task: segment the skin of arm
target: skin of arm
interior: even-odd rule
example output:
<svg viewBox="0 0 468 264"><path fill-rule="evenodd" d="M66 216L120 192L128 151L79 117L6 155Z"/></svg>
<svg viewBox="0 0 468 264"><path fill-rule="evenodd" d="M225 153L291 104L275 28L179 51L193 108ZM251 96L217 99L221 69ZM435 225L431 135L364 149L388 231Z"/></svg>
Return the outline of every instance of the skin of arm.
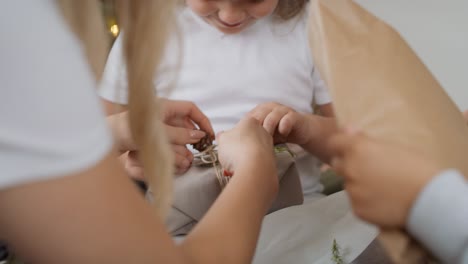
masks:
<svg viewBox="0 0 468 264"><path fill-rule="evenodd" d="M332 103L327 103L329 104L318 105L319 115L326 117L334 117L334 108Z"/></svg>
<svg viewBox="0 0 468 264"><path fill-rule="evenodd" d="M104 107L105 112L107 116L123 112L127 110L127 106L126 105L118 104L112 102L104 99L101 99L101 102Z"/></svg>
<svg viewBox="0 0 468 264"><path fill-rule="evenodd" d="M0 191L0 232L22 259L35 263L221 263L249 263L253 255L261 221L275 194L274 188L257 188L263 185L266 176L257 174L271 174L275 171L257 169L259 164L273 168L272 164L253 158L251 163L237 169L234 179L221 195L207 215L180 246L176 246L166 232L162 222L143 199L139 192L124 175L114 156L110 155L89 170L57 179L25 185ZM256 177L241 176L257 170Z"/></svg>

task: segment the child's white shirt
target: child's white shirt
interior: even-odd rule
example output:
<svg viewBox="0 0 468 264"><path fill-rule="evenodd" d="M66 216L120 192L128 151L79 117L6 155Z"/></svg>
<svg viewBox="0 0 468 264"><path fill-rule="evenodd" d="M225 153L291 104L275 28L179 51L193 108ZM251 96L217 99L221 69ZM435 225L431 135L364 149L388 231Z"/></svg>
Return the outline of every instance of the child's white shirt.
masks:
<svg viewBox="0 0 468 264"><path fill-rule="evenodd" d="M183 8L178 17L179 31L174 32L163 61L155 75L155 84L159 96L180 100L188 100L194 102L209 118L216 132L230 129L243 117L259 104L267 102L277 102L303 113L313 113L312 102L321 105L331 102L328 92L312 62L306 31L306 14L287 21L277 21L272 17L263 18L239 34L225 35L207 23L187 8ZM122 104L127 104L127 85L123 60L121 39L117 39L109 56L100 91L101 96L107 100ZM299 155L297 165L300 172L305 195L320 192L322 187L319 182L319 162L297 146L292 146L293 150Z"/></svg>

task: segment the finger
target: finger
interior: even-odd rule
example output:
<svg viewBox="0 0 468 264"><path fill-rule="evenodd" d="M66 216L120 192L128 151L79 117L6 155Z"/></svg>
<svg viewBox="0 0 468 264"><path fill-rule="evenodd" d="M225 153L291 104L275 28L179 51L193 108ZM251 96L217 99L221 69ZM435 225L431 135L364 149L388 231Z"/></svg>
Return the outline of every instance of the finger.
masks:
<svg viewBox="0 0 468 264"><path fill-rule="evenodd" d="M171 126L185 128L189 129L194 130L198 129L192 121L188 118L171 118L173 119L166 120L165 123L166 125L170 125Z"/></svg>
<svg viewBox="0 0 468 264"><path fill-rule="evenodd" d="M186 126L188 124L185 122L185 118L176 117L172 117L174 118L167 119L163 122L167 125L178 127L191 128Z"/></svg>
<svg viewBox="0 0 468 264"><path fill-rule="evenodd" d="M254 108L254 109L249 112L247 116L255 119L259 121L262 125L265 119L272 110L272 108L268 107L265 106L265 105L261 105Z"/></svg>
<svg viewBox="0 0 468 264"><path fill-rule="evenodd" d="M192 153L184 146L178 145L172 145L172 148L174 152L175 156L175 161L176 167L182 168L186 168L190 167L193 157Z"/></svg>
<svg viewBox="0 0 468 264"><path fill-rule="evenodd" d="M347 133L340 132L335 135L332 136L328 142L328 149L332 156L337 156L341 157L351 150L355 140L354 136Z"/></svg>
<svg viewBox="0 0 468 264"><path fill-rule="evenodd" d="M142 167L132 166L126 166L125 169L127 176L132 179L145 182L146 181L145 177L144 170Z"/></svg>
<svg viewBox="0 0 468 264"><path fill-rule="evenodd" d="M340 157L336 156L335 157L334 156L330 162L330 166L339 174L342 174L343 172L343 161Z"/></svg>
<svg viewBox="0 0 468 264"><path fill-rule="evenodd" d="M187 147L181 145L177 145L173 144L172 147L173 151L178 154L186 158L191 162L193 161L193 155L191 151L187 149Z"/></svg>
<svg viewBox="0 0 468 264"><path fill-rule="evenodd" d="M165 125L166 132L168 136L169 140L170 143L180 145L193 144L199 142L202 138L206 136L206 132L199 130L194 130L178 127L176 127Z"/></svg>
<svg viewBox="0 0 468 264"><path fill-rule="evenodd" d="M175 162L176 172L181 171L185 171L189 169L191 165L191 161L188 160L185 156L178 153L175 153Z"/></svg>
<svg viewBox="0 0 468 264"><path fill-rule="evenodd" d="M126 159L126 164L130 166L143 167L143 165L139 158L139 152L137 151L129 151L127 156Z"/></svg>
<svg viewBox="0 0 468 264"><path fill-rule="evenodd" d="M268 133L273 136L277 130L277 128L282 118L289 113L289 109L285 107L279 107L277 108L276 108L268 114L263 122L263 126Z"/></svg>
<svg viewBox="0 0 468 264"><path fill-rule="evenodd" d="M136 151L132 151L128 153L125 164L125 170L128 176L133 179L138 180L144 181L145 179L144 169L140 161L139 162L138 152Z"/></svg>
<svg viewBox="0 0 468 264"><path fill-rule="evenodd" d="M341 158L335 157L331 160L331 161L330 165L334 171L344 179L345 183L345 184L349 184L351 182L353 177L352 177L351 173L348 173L351 171L349 160Z"/></svg>
<svg viewBox="0 0 468 264"><path fill-rule="evenodd" d="M125 170L129 178L145 182L146 181L143 167L133 166L125 166Z"/></svg>
<svg viewBox="0 0 468 264"><path fill-rule="evenodd" d="M183 168L175 167L175 171L174 174L179 176L185 174L188 170L190 168Z"/></svg>
<svg viewBox="0 0 468 264"><path fill-rule="evenodd" d="M290 112L282 118L278 126L278 130L279 134L285 137L286 137L292 132L295 125L298 124L299 120L299 117L297 113L293 112Z"/></svg>
<svg viewBox="0 0 468 264"><path fill-rule="evenodd" d="M208 118L194 103L186 101L179 101L181 106L181 111L178 113L180 117L181 116L185 117L192 121L202 130L206 132L213 137L214 137L214 131L210 122Z"/></svg>
<svg viewBox="0 0 468 264"><path fill-rule="evenodd" d="M125 166L126 163L128 158L128 152L126 152L124 153L119 156L118 155L118 160L120 161L123 166Z"/></svg>
<svg viewBox="0 0 468 264"><path fill-rule="evenodd" d="M251 116L244 116L246 117L242 118L238 124L239 125L249 125L262 126L262 122L259 120Z"/></svg>
<svg viewBox="0 0 468 264"><path fill-rule="evenodd" d="M195 125L190 119L186 118L185 120L184 118L184 127L190 129L194 130L198 128ZM206 130L205 132L207 132Z"/></svg>

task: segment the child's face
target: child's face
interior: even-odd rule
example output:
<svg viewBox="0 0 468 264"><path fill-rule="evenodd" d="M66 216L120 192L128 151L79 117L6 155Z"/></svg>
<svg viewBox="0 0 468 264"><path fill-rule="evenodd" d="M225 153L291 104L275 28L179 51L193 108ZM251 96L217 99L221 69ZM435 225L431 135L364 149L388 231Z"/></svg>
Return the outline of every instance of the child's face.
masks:
<svg viewBox="0 0 468 264"><path fill-rule="evenodd" d="M259 19L270 15L276 8L279 0L186 0L187 5L198 15L204 19L210 24L215 27L220 31L227 34L232 34L239 33Z"/></svg>

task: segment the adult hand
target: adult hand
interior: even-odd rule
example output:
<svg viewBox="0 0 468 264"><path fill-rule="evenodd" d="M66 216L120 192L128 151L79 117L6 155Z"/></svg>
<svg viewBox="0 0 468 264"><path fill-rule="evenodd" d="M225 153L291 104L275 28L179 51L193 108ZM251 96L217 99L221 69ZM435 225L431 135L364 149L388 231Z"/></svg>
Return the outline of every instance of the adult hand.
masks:
<svg viewBox="0 0 468 264"><path fill-rule="evenodd" d="M251 177L255 175L255 170L270 170L274 172L266 174L265 187L269 186L274 189L278 189L278 179L276 173L276 165L273 147L273 141L271 136L261 125L258 120L247 117L242 120L231 130L222 133L218 135L218 154L220 162L224 169L234 174L236 178L236 172L248 167L251 171L251 173L239 175L247 175Z"/></svg>
<svg viewBox="0 0 468 264"><path fill-rule="evenodd" d="M354 211L358 217L378 225L388 227L403 227L406 223L408 215L413 203L423 188L442 168L435 163L419 154L405 148L370 138L359 132L348 131L339 133L332 137L329 146L333 154L332 165L335 170L345 178L345 187L350 197Z"/></svg>
<svg viewBox="0 0 468 264"><path fill-rule="evenodd" d="M160 99L162 110L162 119L170 143L174 152L176 173L181 174L185 172L190 168L193 157L192 153L187 149L186 145L196 143L201 139L207 135L214 139L214 132L208 119L194 103L186 101L179 101L164 99ZM130 177L140 180L144 180L144 171L142 165L138 157L138 147L134 142L130 131L128 119L128 112L124 112L107 117L115 135L117 146L121 153L130 152L121 156L124 163L126 171Z"/></svg>

